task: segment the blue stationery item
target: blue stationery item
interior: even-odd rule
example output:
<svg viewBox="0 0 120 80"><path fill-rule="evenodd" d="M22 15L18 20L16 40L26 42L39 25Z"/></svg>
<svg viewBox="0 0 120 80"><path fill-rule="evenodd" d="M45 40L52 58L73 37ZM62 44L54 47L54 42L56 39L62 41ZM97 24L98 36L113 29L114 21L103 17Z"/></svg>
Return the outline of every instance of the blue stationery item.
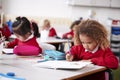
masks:
<svg viewBox="0 0 120 80"><path fill-rule="evenodd" d="M2 73L0 73L0 80L26 80L24 78L20 78L13 76L6 75Z"/></svg>
<svg viewBox="0 0 120 80"><path fill-rule="evenodd" d="M59 51L51 50L45 50L44 53L45 58L47 56L49 59L50 61L50 59L55 60L65 60L65 53Z"/></svg>
<svg viewBox="0 0 120 80"><path fill-rule="evenodd" d="M7 75L10 76L15 76L15 73L13 72L8 72Z"/></svg>

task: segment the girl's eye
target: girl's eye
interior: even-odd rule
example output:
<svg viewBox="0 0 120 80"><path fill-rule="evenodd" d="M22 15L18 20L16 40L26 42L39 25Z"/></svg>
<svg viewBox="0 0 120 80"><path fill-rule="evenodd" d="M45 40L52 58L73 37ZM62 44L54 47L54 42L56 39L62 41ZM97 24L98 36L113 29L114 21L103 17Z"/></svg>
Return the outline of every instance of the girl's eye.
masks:
<svg viewBox="0 0 120 80"><path fill-rule="evenodd" d="M80 43L85 44L92 44L92 42L86 42L88 43L82 42Z"/></svg>
<svg viewBox="0 0 120 80"><path fill-rule="evenodd" d="M88 42L88 44L92 44L92 42Z"/></svg>
<svg viewBox="0 0 120 80"><path fill-rule="evenodd" d="M84 42L80 42L83 44L84 44Z"/></svg>

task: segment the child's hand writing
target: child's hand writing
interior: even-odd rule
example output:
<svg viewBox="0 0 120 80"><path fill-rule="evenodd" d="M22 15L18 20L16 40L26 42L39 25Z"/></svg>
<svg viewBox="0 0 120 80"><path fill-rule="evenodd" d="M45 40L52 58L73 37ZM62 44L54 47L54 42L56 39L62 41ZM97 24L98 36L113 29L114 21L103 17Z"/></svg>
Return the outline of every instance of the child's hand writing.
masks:
<svg viewBox="0 0 120 80"><path fill-rule="evenodd" d="M72 57L74 56L70 54L66 54L66 60L68 61L72 61L74 57Z"/></svg>
<svg viewBox="0 0 120 80"><path fill-rule="evenodd" d="M6 43L5 41L3 47L5 48L9 47L7 45L9 42L6 41Z"/></svg>
<svg viewBox="0 0 120 80"><path fill-rule="evenodd" d="M91 62L91 59L87 59L89 60L80 60L86 62Z"/></svg>

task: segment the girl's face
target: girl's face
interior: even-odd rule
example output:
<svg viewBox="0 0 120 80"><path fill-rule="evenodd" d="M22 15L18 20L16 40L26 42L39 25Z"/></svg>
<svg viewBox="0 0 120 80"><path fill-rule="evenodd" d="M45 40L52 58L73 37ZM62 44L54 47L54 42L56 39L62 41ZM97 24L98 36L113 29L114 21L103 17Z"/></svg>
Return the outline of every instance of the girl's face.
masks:
<svg viewBox="0 0 120 80"><path fill-rule="evenodd" d="M72 29L74 31L77 29L75 28L79 25L74 25Z"/></svg>
<svg viewBox="0 0 120 80"><path fill-rule="evenodd" d="M45 21L44 24L44 29L48 30L50 27L50 25L48 21Z"/></svg>
<svg viewBox="0 0 120 80"><path fill-rule="evenodd" d="M89 51L93 51L97 46L98 45L97 42L84 34L80 34L79 37L82 44L84 48L88 50Z"/></svg>

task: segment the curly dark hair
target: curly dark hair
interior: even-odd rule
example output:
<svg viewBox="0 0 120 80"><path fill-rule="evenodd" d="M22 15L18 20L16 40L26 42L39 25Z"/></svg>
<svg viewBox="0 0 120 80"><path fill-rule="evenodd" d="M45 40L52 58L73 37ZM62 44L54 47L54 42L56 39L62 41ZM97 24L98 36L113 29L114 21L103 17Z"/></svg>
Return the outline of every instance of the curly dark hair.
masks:
<svg viewBox="0 0 120 80"><path fill-rule="evenodd" d="M107 40L108 35L107 31L104 26L97 21L95 20L88 20L90 19L81 21L80 25L76 28L75 32L74 43L74 44L78 45L76 44L81 44L81 42L79 36L81 34L87 35L89 37L96 41L100 46L103 50L108 47L109 47L109 43L108 38Z"/></svg>

